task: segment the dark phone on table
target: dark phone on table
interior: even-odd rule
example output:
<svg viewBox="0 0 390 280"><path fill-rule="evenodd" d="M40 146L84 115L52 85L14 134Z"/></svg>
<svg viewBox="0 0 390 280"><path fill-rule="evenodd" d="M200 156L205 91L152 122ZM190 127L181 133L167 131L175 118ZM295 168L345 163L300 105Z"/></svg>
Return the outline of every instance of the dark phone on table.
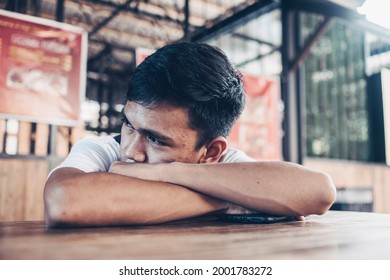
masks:
<svg viewBox="0 0 390 280"><path fill-rule="evenodd" d="M297 219L295 217L287 216L275 216L259 213L255 213L253 214L223 214L219 215L219 219L223 221L237 223L242 223L261 224L265 224L281 222L294 221Z"/></svg>

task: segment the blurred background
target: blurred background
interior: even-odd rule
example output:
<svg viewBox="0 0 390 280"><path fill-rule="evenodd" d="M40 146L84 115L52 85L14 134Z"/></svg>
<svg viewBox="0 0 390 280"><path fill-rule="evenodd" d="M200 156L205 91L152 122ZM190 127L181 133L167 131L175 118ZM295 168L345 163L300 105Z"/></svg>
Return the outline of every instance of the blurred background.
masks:
<svg viewBox="0 0 390 280"><path fill-rule="evenodd" d="M247 104L243 114L230 135L230 144L239 148L258 160L287 160L326 172L331 175L338 189L338 199L331 209L390 213L390 70L390 22L386 16L386 1L372 0L271 0L265 1L221 0L0 0L0 221L43 219L42 192L48 173L63 160L75 142L86 137L118 134L121 126L121 115L128 81L136 67L147 56L166 44L182 41L205 42L221 48L242 73L247 94Z"/></svg>

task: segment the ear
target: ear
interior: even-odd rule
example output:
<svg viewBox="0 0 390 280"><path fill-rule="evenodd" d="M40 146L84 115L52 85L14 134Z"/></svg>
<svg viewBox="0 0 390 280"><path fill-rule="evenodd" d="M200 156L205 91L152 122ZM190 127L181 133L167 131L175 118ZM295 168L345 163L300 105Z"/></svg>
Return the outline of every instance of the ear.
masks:
<svg viewBox="0 0 390 280"><path fill-rule="evenodd" d="M227 140L223 137L222 136L218 136L211 141L207 144L206 144L204 148L204 153L201 158L200 157L199 163L214 163L219 162L220 159L226 150L228 146L227 144Z"/></svg>

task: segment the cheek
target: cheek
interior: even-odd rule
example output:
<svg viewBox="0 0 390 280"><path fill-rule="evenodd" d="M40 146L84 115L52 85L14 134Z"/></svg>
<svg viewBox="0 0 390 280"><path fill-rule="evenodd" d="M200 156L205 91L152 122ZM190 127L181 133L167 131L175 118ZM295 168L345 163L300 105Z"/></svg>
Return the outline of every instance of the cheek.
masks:
<svg viewBox="0 0 390 280"><path fill-rule="evenodd" d="M122 161L126 161L127 160L126 153L126 146L128 146L124 143L123 139L121 139L120 148L121 155L121 159Z"/></svg>
<svg viewBox="0 0 390 280"><path fill-rule="evenodd" d="M148 163L159 163L180 162L191 163L196 162L196 160L194 154L191 154L181 149L158 149L151 147L147 149L146 154L147 152Z"/></svg>
<svg viewBox="0 0 390 280"><path fill-rule="evenodd" d="M201 158L199 154L194 152L188 155L187 156L183 161L183 162L190 163L198 163L200 162L200 158Z"/></svg>
<svg viewBox="0 0 390 280"><path fill-rule="evenodd" d="M121 129L121 135L123 135L126 131L125 126L126 125L122 124Z"/></svg>
<svg viewBox="0 0 390 280"><path fill-rule="evenodd" d="M131 133L130 135L126 129L122 129L121 134L120 148L121 150L121 156L124 157L126 151L129 146L132 139Z"/></svg>
<svg viewBox="0 0 390 280"><path fill-rule="evenodd" d="M183 149L175 153L175 161L186 163L198 163L200 158L199 154L191 149Z"/></svg>
<svg viewBox="0 0 390 280"><path fill-rule="evenodd" d="M171 162L176 161L175 156L173 152L165 149L157 149L152 147L148 147L146 151L148 162L149 163L158 163Z"/></svg>

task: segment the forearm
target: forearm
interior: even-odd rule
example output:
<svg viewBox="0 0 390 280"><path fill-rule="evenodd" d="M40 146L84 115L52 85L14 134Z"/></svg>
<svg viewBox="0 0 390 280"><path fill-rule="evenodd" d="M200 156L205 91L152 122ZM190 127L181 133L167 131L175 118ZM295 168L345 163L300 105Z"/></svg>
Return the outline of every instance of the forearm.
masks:
<svg viewBox="0 0 390 280"><path fill-rule="evenodd" d="M324 214L335 201L335 187L330 177L323 173L308 169L300 165L284 162L262 162L215 164L185 164L176 162L172 163L151 165L139 164L128 164L119 162L112 167L117 173L133 177L166 182L184 186L193 190L257 211L267 212L276 214L297 216L313 214Z"/></svg>
<svg viewBox="0 0 390 280"><path fill-rule="evenodd" d="M314 214L322 214L327 211L335 199L335 187L330 177L325 174L308 169L300 165L283 162L252 162L250 163L208 164L189 164L173 163L164 167L162 180L185 186L193 190L213 196L248 208L253 210L278 214L296 216Z"/></svg>
<svg viewBox="0 0 390 280"><path fill-rule="evenodd" d="M224 209L227 207L225 202L170 183L147 181L109 173L85 173L72 171L68 173L63 171L50 176L45 187L45 205L46 221L49 226L64 225L94 226L105 225L134 224L154 224L196 216Z"/></svg>

